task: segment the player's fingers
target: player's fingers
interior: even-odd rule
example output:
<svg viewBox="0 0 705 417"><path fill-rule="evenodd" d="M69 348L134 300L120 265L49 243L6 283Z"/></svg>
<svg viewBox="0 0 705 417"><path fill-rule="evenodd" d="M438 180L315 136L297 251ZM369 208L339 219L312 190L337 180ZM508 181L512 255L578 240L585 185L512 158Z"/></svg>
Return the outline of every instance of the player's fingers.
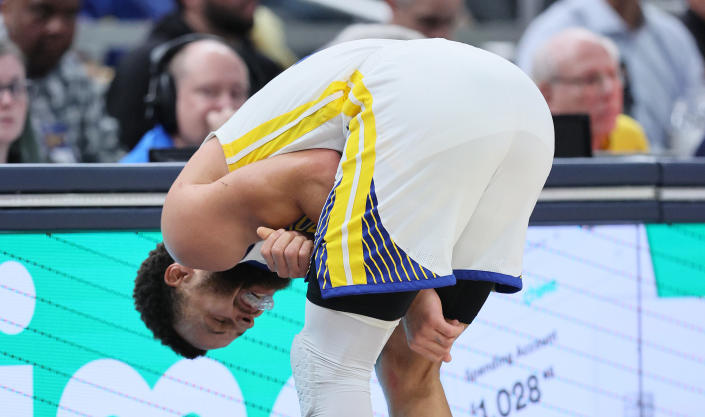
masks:
<svg viewBox="0 0 705 417"><path fill-rule="evenodd" d="M422 343L413 343L408 345L411 350L420 355L433 362L438 362L442 360L445 356L445 352L432 344Z"/></svg>
<svg viewBox="0 0 705 417"><path fill-rule="evenodd" d="M408 341L409 347L420 353L422 351L427 354L424 356L434 355L434 360L440 361L450 350L452 346L453 340L442 335L435 331L429 329L428 331L423 331Z"/></svg>
<svg viewBox="0 0 705 417"><path fill-rule="evenodd" d="M262 256L266 259L271 257L271 251L272 247L276 241L277 237L282 233L282 230L274 230L262 227L261 229L266 229L262 234L263 236L266 235L266 238L264 238L262 245L260 249Z"/></svg>
<svg viewBox="0 0 705 417"><path fill-rule="evenodd" d="M434 340L437 346L441 348L441 350L439 354L441 358L444 362L450 362L451 358L450 351L456 338L447 338L444 336L439 334ZM435 352L439 352L438 349L434 349Z"/></svg>
<svg viewBox="0 0 705 417"><path fill-rule="evenodd" d="M310 261L311 256L313 252L313 241L307 238L303 243L299 251L298 258L298 263L299 269L303 275L300 276L305 276L308 272Z"/></svg>
<svg viewBox="0 0 705 417"><path fill-rule="evenodd" d="M264 241L260 250L261 254L267 265L271 272L277 272L277 263L275 257L273 253L273 247L279 237L284 233L283 229L279 229L270 233L268 232L267 237Z"/></svg>
<svg viewBox="0 0 705 417"><path fill-rule="evenodd" d="M269 236L270 235L275 232L275 230L267 227L261 226L257 228L256 232L259 238L263 240L266 240Z"/></svg>
<svg viewBox="0 0 705 417"><path fill-rule="evenodd" d="M289 277L289 269L286 257L286 249L294 238L294 235L290 233L284 233L283 230L272 246L272 256L276 268L275 271L280 277L287 278Z"/></svg>
<svg viewBox="0 0 705 417"><path fill-rule="evenodd" d="M286 263L288 270L288 277L293 278L301 277L301 269L299 266L299 253L306 239L303 235L296 235L291 239L290 243L286 246L285 250L285 257Z"/></svg>
<svg viewBox="0 0 705 417"><path fill-rule="evenodd" d="M451 348L455 339L456 338L450 338L443 335L439 333L437 333L432 339L435 344L445 351L450 351Z"/></svg>
<svg viewBox="0 0 705 417"><path fill-rule="evenodd" d="M447 321L437 323L435 327L438 332L446 337L455 339L465 330L466 326L462 323L455 321L458 324L454 324L452 320L451 322Z"/></svg>

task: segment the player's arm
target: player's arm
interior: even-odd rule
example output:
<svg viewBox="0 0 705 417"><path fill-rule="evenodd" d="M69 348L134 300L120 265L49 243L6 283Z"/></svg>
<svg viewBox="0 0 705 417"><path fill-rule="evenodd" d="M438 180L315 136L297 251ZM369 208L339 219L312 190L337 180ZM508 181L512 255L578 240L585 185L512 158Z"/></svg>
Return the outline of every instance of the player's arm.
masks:
<svg viewBox="0 0 705 417"><path fill-rule="evenodd" d="M166 246L177 261L194 268L215 271L228 269L242 259L248 246L259 240L255 230L262 225L277 228L290 224L303 214L315 221L319 216L326 198L332 186L340 155L334 151L318 149L290 153L270 158L247 165L229 173L218 141L212 139L198 150L184 168L168 192L162 213L162 232Z"/></svg>

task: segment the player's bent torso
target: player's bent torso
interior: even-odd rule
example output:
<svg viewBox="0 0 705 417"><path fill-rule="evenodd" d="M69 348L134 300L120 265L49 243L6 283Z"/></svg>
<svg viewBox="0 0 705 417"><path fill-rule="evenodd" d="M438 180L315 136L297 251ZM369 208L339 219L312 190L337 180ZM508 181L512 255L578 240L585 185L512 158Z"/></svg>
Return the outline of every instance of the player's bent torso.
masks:
<svg viewBox="0 0 705 417"><path fill-rule="evenodd" d="M254 96L216 134L221 143L230 170L281 153L313 148L331 148L343 153L334 186L326 202L317 229L312 266L324 298L352 294L413 290L454 284L457 278L495 281L500 290L511 292L521 288L520 274L523 239L529 216L551 163L553 135L550 115L537 89L519 70L500 58L469 46L443 40L395 41L374 40L345 43L309 57L279 76ZM503 192L511 180L496 172L515 177L517 169L527 179L526 191L504 201L491 194L494 189ZM488 237L483 243L470 242L470 235ZM497 217L488 220L486 212L497 211ZM525 156L519 164L512 161L519 153ZM509 161L515 168L503 168Z"/></svg>

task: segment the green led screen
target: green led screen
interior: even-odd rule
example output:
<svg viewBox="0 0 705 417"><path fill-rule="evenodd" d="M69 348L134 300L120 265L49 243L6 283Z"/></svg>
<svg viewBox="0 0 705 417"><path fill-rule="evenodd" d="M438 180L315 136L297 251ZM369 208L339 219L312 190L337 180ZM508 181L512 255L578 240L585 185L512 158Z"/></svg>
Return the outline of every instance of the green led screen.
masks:
<svg viewBox="0 0 705 417"><path fill-rule="evenodd" d="M524 291L513 295L492 294L475 321L454 345L452 362L443 366L441 377L454 416L588 417L593 416L700 416L705 408L705 324L705 224L652 225L556 226L529 227L524 262ZM227 348L211 352L204 358L186 361L154 340L135 312L131 295L135 273L144 257L161 239L158 231L100 231L67 233L0 233L0 417L163 417L299 417L289 362L289 346L304 322L305 283L301 280L275 295L275 308L258 318L256 326ZM388 416L381 389L373 376L371 385L374 416Z"/></svg>

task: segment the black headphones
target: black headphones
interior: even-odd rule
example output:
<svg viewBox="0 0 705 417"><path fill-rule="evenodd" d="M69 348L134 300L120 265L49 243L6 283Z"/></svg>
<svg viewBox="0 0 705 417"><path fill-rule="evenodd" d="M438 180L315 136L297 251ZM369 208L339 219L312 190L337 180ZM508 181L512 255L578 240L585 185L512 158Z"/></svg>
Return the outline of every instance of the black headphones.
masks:
<svg viewBox="0 0 705 417"><path fill-rule="evenodd" d="M168 66L172 58L183 48L191 42L207 39L222 40L216 36L198 33L189 33L158 45L150 52L150 76L148 90L144 98L146 107L145 116L147 120L155 124L161 124L168 133L173 134L179 130L176 118L176 98L177 92L173 77L168 70Z"/></svg>

